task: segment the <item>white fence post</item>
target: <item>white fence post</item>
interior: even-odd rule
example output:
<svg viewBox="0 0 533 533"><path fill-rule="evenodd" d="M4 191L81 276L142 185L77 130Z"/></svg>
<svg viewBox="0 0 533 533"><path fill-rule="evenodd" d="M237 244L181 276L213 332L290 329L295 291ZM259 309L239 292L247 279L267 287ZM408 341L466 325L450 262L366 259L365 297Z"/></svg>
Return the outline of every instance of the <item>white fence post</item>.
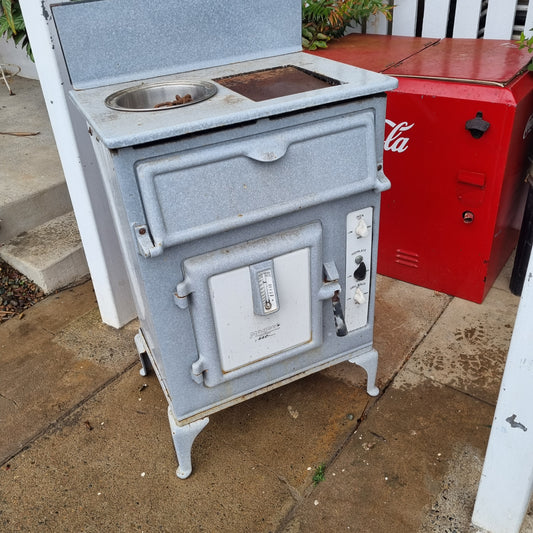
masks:
<svg viewBox="0 0 533 533"><path fill-rule="evenodd" d="M533 253L530 258L502 381L472 519L473 524L491 533L518 533L530 503L533 485L533 304Z"/></svg>
<svg viewBox="0 0 533 533"><path fill-rule="evenodd" d="M129 322L136 314L124 263L105 194L102 181L84 121L76 112L72 113L72 106L66 94L71 85L61 56L59 43L54 41L54 33L49 26L51 22L50 1L20 0L27 31L31 42L40 81L81 237L102 319L107 324L117 328Z"/></svg>
<svg viewBox="0 0 533 533"><path fill-rule="evenodd" d="M425 4L423 24L422 27L422 37L435 38L444 38L446 35L446 31L448 22L450 5L450 0L426 0Z"/></svg>
<svg viewBox="0 0 533 533"><path fill-rule="evenodd" d="M531 37L533 35L533 31L529 31L533 28L533 0L529 0L525 22L524 28L524 32L527 37Z"/></svg>
<svg viewBox="0 0 533 533"><path fill-rule="evenodd" d="M517 3L517 0L490 0L488 4L487 15L484 33L484 38L493 39L511 39L512 35Z"/></svg>
<svg viewBox="0 0 533 533"><path fill-rule="evenodd" d="M395 7L393 10L392 33L393 35L404 36L415 36L418 3L418 0L397 0L395 3Z"/></svg>
<svg viewBox="0 0 533 533"><path fill-rule="evenodd" d="M491 39L511 39L517 36L522 29L521 25L515 28L514 23L518 12L526 13L525 24L525 32L528 37L533 34L530 30L533 26L533 0L518 3L518 0L490 0L486 6L486 18L483 37ZM482 14L483 0L456 0L452 32L453 38L477 38L479 33L480 18ZM425 0L424 4L421 36L431 38L442 38L446 36L450 13L451 0ZM395 0L392 15L392 35L405 36L415 36L417 27L417 18L423 13L418 10L421 0ZM369 20L367 27L367 33L382 34L386 33L387 26L380 20Z"/></svg>
<svg viewBox="0 0 533 533"><path fill-rule="evenodd" d="M478 38L478 33L479 23L481 8L481 0L457 0L453 32L453 37L460 38Z"/></svg>
<svg viewBox="0 0 533 533"><path fill-rule="evenodd" d="M384 15L380 13L379 14L369 17L366 25L366 29L367 33L381 35L386 35L388 31L388 21Z"/></svg>

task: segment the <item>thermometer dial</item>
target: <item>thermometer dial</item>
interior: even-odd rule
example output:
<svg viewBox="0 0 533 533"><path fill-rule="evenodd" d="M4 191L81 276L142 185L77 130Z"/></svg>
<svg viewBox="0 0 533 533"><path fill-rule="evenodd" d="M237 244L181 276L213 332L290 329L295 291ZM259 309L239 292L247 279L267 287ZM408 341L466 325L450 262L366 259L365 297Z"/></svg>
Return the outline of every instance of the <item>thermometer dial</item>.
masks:
<svg viewBox="0 0 533 533"><path fill-rule="evenodd" d="M253 302L254 313L258 315L268 315L279 311L279 303L275 277L274 265L272 260L270 260L250 266L250 270Z"/></svg>
<svg viewBox="0 0 533 533"><path fill-rule="evenodd" d="M278 305L277 296L275 288L275 283L272 270L268 269L258 273L258 280L262 307L265 314L272 313L278 310Z"/></svg>

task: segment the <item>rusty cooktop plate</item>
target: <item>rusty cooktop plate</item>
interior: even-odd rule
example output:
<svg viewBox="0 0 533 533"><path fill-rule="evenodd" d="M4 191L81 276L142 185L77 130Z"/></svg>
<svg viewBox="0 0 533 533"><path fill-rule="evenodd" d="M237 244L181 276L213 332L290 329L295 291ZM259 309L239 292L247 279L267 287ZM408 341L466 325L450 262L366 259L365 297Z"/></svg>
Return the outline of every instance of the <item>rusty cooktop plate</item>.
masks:
<svg viewBox="0 0 533 533"><path fill-rule="evenodd" d="M214 81L239 94L257 102L280 97L314 90L339 85L339 81L292 65L270 68L216 79Z"/></svg>

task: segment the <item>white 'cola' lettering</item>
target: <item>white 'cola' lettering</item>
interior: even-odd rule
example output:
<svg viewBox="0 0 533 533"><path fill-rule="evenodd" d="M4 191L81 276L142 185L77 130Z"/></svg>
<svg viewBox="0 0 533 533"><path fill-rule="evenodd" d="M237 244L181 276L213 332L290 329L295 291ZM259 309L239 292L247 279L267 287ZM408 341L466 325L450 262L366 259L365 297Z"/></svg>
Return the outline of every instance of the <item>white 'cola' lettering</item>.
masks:
<svg viewBox="0 0 533 533"><path fill-rule="evenodd" d="M410 137L402 135L407 131L411 129L414 125L414 123L410 124L404 121L397 124L386 118L385 123L392 128L384 142L384 150L401 153L407 150Z"/></svg>

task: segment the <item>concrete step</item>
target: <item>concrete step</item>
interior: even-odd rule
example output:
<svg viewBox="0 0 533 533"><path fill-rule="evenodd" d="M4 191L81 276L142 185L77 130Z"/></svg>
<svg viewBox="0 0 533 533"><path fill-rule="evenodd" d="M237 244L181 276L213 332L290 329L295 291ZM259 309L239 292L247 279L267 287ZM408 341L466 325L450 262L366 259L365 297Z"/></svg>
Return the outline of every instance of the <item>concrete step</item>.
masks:
<svg viewBox="0 0 533 533"><path fill-rule="evenodd" d="M88 279L89 272L73 212L70 212L45 223L18 236L0 247L0 257L6 262L25 275L39 286L48 294L55 290L69 286Z"/></svg>
<svg viewBox="0 0 533 533"><path fill-rule="evenodd" d="M15 76L9 79L10 88L14 94L10 95L4 84L0 83L0 255L3 260L35 282L46 294L88 278L88 270L63 173L40 85L38 81Z"/></svg>
<svg viewBox="0 0 533 533"><path fill-rule="evenodd" d="M39 82L16 76L8 80L14 95L10 95L4 84L0 82L0 230L0 243L6 243L21 233L27 231L45 222L72 210L71 204Z"/></svg>

